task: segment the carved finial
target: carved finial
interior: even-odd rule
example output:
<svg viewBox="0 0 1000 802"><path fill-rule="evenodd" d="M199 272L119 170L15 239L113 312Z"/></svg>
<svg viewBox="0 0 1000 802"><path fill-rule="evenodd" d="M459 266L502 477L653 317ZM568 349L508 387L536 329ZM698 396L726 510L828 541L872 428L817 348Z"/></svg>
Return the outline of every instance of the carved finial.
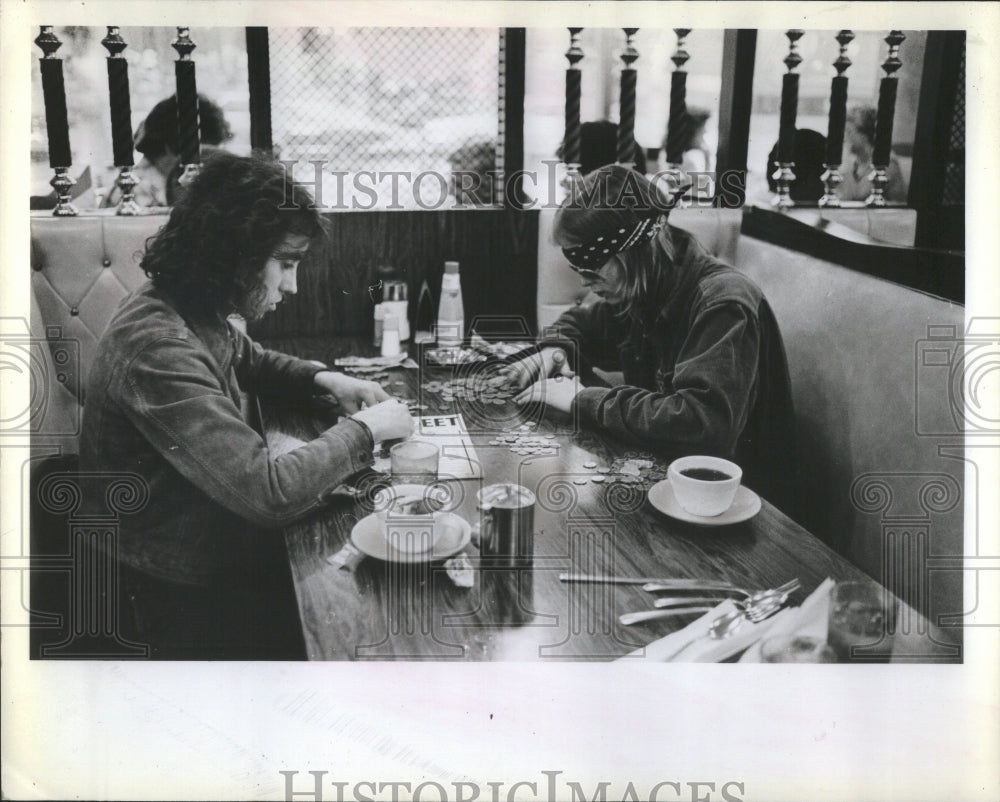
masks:
<svg viewBox="0 0 1000 802"><path fill-rule="evenodd" d="M898 57L900 46L906 38L902 31L897 30L893 30L885 37L884 41L889 45L889 49L886 60L882 63L882 68L887 76L891 76L901 68L902 62Z"/></svg>
<svg viewBox="0 0 1000 802"><path fill-rule="evenodd" d="M851 30L840 30L835 38L839 44L839 53L837 59L833 63L838 75L842 74L851 66L852 62L846 53L848 45L856 37Z"/></svg>
<svg viewBox="0 0 1000 802"><path fill-rule="evenodd" d="M577 63L583 59L584 54L578 43L578 37L583 28L576 28L570 27L568 29L570 33L570 48L566 51L565 56L569 62L571 69L577 69Z"/></svg>
<svg viewBox="0 0 1000 802"><path fill-rule="evenodd" d="M622 28L626 36L626 40L625 47L620 57L624 64L624 69L630 69L632 64L638 59L639 55L633 44L633 38L635 34L639 29L637 28Z"/></svg>
<svg viewBox="0 0 1000 802"><path fill-rule="evenodd" d="M671 58L677 70L682 70L690 57L689 53L684 49L686 36L690 33L692 29L676 29L675 27L674 31L677 37L677 44L675 52Z"/></svg>
<svg viewBox="0 0 1000 802"><path fill-rule="evenodd" d="M790 73L802 62L802 58L798 51L798 41L803 35L805 31L798 29L789 29L785 34L789 41L789 53L783 60Z"/></svg>
<svg viewBox="0 0 1000 802"><path fill-rule="evenodd" d="M100 43L109 51L109 58L124 58L122 52L126 49L127 44L121 36L119 26L107 26L107 35Z"/></svg>
<svg viewBox="0 0 1000 802"><path fill-rule="evenodd" d="M177 39L170 45L178 52L178 61L191 61L191 54L196 47L195 43L190 37L190 28L186 26L177 26Z"/></svg>
<svg viewBox="0 0 1000 802"><path fill-rule="evenodd" d="M43 58L49 59L56 58L55 53L62 46L62 42L54 33L54 26L40 26L40 34L34 41L37 46L43 51Z"/></svg>

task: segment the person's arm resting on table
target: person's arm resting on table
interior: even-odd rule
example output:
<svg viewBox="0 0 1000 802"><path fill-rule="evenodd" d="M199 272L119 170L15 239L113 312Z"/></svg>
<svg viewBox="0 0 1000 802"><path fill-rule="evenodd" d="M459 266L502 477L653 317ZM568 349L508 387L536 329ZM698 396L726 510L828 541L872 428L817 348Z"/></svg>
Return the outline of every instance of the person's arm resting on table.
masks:
<svg viewBox="0 0 1000 802"><path fill-rule="evenodd" d="M378 435L371 423L348 419L336 425L302 447L273 458L263 438L246 423L220 383L207 355L184 339L168 337L153 342L124 367L126 374L121 405L144 438L177 470L211 498L242 517L257 524L272 527L284 525L322 505L324 495L372 462L373 435ZM286 378L288 390L303 390L312 385L319 368L304 361L261 350L257 360L239 368L250 385L265 375ZM400 408L410 422L405 406L392 401L387 405Z"/></svg>
<svg viewBox="0 0 1000 802"><path fill-rule="evenodd" d="M600 427L628 440L660 446L688 446L712 453L732 454L750 412L754 397L760 336L756 318L741 304L722 303L705 310L696 318L679 355L672 380L673 393L662 393L631 386L610 388L584 388L575 396L573 403L584 422Z"/></svg>

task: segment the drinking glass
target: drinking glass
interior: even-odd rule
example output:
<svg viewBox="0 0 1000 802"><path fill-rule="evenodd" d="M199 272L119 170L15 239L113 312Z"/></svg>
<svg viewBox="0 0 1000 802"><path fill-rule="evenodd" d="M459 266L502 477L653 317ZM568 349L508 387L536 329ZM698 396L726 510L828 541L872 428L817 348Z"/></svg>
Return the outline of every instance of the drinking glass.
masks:
<svg viewBox="0 0 1000 802"><path fill-rule="evenodd" d="M836 663L837 659L835 652L822 639L803 635L779 635L765 640L761 646L761 661L765 663Z"/></svg>
<svg viewBox="0 0 1000 802"><path fill-rule="evenodd" d="M407 440L393 446L390 450L390 467L393 484L432 484L437 481L439 460L439 448L434 444L418 440Z"/></svg>
<svg viewBox="0 0 1000 802"><path fill-rule="evenodd" d="M837 582L831 593L829 607L828 630L828 642L835 651L840 662L888 662L891 657L898 602L887 590L873 582Z"/></svg>

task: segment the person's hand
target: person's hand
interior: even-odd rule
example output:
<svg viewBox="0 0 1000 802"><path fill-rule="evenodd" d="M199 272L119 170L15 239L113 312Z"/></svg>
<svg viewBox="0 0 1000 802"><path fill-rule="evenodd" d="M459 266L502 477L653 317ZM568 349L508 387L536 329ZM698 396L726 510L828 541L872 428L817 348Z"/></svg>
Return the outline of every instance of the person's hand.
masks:
<svg viewBox="0 0 1000 802"><path fill-rule="evenodd" d="M389 399L389 394L376 382L352 378L340 373L328 371L321 371L315 375L314 382L318 387L334 396L347 413L354 413L367 407L372 407Z"/></svg>
<svg viewBox="0 0 1000 802"><path fill-rule="evenodd" d="M567 377L560 375L554 378L538 381L520 393L515 399L515 403L522 404L541 402L554 409L568 414L571 410L573 401L576 396L583 388L576 376Z"/></svg>
<svg viewBox="0 0 1000 802"><path fill-rule="evenodd" d="M406 405L396 399L390 399L361 410L352 415L353 419L363 422L370 429L374 442L407 438L412 434L414 426L413 420Z"/></svg>
<svg viewBox="0 0 1000 802"><path fill-rule="evenodd" d="M573 372L568 365L565 352L562 348L554 347L546 347L537 352L507 366L501 373L507 382L519 389L525 388L540 377L548 377L556 374L568 377L572 376Z"/></svg>

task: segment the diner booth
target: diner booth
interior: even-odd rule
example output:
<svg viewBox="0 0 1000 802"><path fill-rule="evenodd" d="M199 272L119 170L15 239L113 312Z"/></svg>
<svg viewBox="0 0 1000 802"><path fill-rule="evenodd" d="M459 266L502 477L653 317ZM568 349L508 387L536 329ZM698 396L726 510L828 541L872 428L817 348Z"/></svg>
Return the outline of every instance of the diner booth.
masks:
<svg viewBox="0 0 1000 802"><path fill-rule="evenodd" d="M963 583L977 580L963 565L965 497L978 491L964 482L968 457L963 444L970 376L966 343L991 333L966 328L964 309L964 201L960 183L964 168L964 32L921 32L921 59L908 63L903 31L885 31L869 198L853 202L839 199L851 66L846 51L854 33L789 30L783 53L760 53L755 30L731 30L723 34L714 187L683 200L670 214L670 224L692 232L710 252L744 272L763 289L779 326L786 356L795 420L794 491L779 512L819 540L817 546L878 581L931 624L949 659L960 659ZM87 211L74 202L69 108L77 99L65 90L59 27L44 26L38 40L53 202L31 213L31 336L35 342L30 430L32 613L39 656L85 655L110 625L101 612L67 606L75 582L113 582L113 573L88 546L113 541L116 522L142 492L124 475L102 521L80 520L67 487L87 485L74 460L88 373L100 336L118 302L145 280L136 256L167 219L169 209L138 208L133 201L135 160L126 42L119 27L107 26L108 108L119 201L112 207ZM538 203L517 178L500 183L488 201L430 208L322 208L325 230L299 268L299 292L249 332L264 345L329 364L346 354L372 352L373 306L369 294L385 264L393 266L408 286L411 330L425 281L435 306L445 261L459 261L466 324L516 320L511 339L532 339L565 309L585 302L585 291L551 239L555 203ZM565 72L555 90L565 111L557 186L560 198L579 177L581 114L589 70L609 69L613 116L617 116L617 162L632 165L636 155L635 121L644 115L636 89L653 54L637 50L637 28L607 32L614 58L596 58L581 45L582 29L571 27L565 35ZM830 57L821 196L796 201L795 135L803 39ZM499 35L496 165L509 178L524 169L531 111L524 102L530 67L524 29L503 29ZM764 202L747 198L746 182L755 72L774 71L781 84L773 194ZM199 161L197 29L176 28L177 147L185 172L196 175ZM686 105L687 30L676 29L670 80L655 89L669 101L664 149L646 151L647 168L685 184L680 133ZM246 29L250 145L274 152L267 29ZM912 117L914 142L907 151L908 193L905 203L886 198L900 68L921 78ZM312 171L305 157L292 171L296 179L310 186ZM757 536L736 534L733 548L744 549ZM280 158L296 160L296 151L287 145Z"/></svg>

